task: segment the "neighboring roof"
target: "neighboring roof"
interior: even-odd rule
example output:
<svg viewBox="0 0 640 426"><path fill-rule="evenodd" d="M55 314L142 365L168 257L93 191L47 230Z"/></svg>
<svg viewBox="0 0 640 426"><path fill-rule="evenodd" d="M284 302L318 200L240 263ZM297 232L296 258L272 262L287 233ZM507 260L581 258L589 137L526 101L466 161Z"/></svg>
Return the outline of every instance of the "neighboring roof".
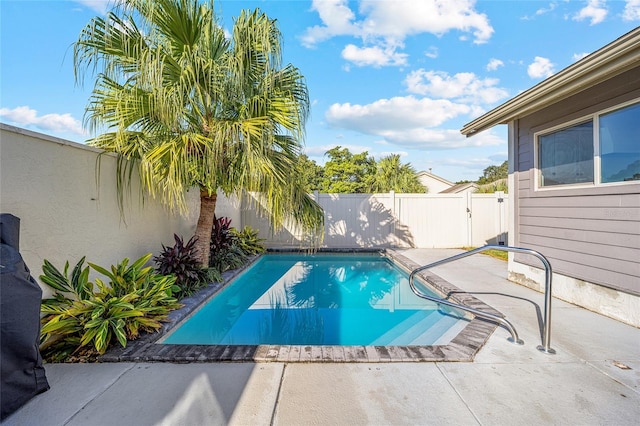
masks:
<svg viewBox="0 0 640 426"><path fill-rule="evenodd" d="M465 183L457 184L451 187L440 192L440 194L445 194L449 193L449 194L465 192L469 189L477 190L478 189L478 185L476 183L470 182L469 183Z"/></svg>
<svg viewBox="0 0 640 426"><path fill-rule="evenodd" d="M468 137L499 124L505 124L569 97L603 81L640 65L640 26L561 71L467 124L461 129L461 133Z"/></svg>
<svg viewBox="0 0 640 426"><path fill-rule="evenodd" d="M418 178L422 177L426 177L434 179L450 186L452 186L455 184L443 178L433 174L426 171L421 171L417 173Z"/></svg>

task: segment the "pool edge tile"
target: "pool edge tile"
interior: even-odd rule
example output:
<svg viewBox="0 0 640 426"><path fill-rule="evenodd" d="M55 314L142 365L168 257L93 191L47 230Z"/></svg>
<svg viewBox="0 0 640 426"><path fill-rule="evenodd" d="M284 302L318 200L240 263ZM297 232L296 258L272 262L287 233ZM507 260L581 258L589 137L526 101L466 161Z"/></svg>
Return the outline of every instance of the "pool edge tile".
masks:
<svg viewBox="0 0 640 426"><path fill-rule="evenodd" d="M276 361L279 362L287 362L289 359L290 350L291 346L289 345L283 345L279 347L278 353L276 357Z"/></svg>
<svg viewBox="0 0 640 426"><path fill-rule="evenodd" d="M366 346L364 347L368 361L369 362L380 362L380 357L378 353L375 348L376 347L370 346Z"/></svg>
<svg viewBox="0 0 640 426"><path fill-rule="evenodd" d="M294 346L290 346L289 356L287 362L298 362L300 361L301 351L301 346L293 345Z"/></svg>

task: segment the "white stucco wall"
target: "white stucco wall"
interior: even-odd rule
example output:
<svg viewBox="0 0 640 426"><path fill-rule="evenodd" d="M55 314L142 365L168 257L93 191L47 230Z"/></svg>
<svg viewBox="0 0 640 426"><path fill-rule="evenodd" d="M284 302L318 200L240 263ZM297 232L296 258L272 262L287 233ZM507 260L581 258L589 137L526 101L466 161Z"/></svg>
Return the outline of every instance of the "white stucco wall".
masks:
<svg viewBox="0 0 640 426"><path fill-rule="evenodd" d="M115 174L115 156L102 155L100 182L96 183L96 160L100 151L83 145L2 124L0 128L0 212L13 214L21 219L20 240L20 251L34 278L38 279L45 258L61 270L67 260L73 265L84 255L88 261L107 267L126 257L133 260L149 252L156 254L161 250L161 244L173 245L173 234L177 233L187 239L193 235L199 211L199 193L191 190L188 194L189 213L185 217L170 213L156 201L148 199L141 201L138 185L134 185L130 196L125 203L124 218L118 209ZM45 288L45 298L49 294Z"/></svg>

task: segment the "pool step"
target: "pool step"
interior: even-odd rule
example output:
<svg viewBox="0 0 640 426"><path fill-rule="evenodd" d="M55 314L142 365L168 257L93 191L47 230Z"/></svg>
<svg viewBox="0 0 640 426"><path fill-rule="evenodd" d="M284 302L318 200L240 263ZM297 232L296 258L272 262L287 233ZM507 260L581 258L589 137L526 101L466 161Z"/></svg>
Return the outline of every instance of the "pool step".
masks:
<svg viewBox="0 0 640 426"><path fill-rule="evenodd" d="M375 345L407 345L401 342L410 342L422 334L434 324L437 323L441 316L438 311L433 311L425 317L425 312L419 311L409 317L379 337L370 344Z"/></svg>
<svg viewBox="0 0 640 426"><path fill-rule="evenodd" d="M442 318L409 343L409 345L440 345L447 344L467 325L468 321L461 321L459 318L450 316L443 316Z"/></svg>
<svg viewBox="0 0 640 426"><path fill-rule="evenodd" d="M434 311L425 317L423 312L418 312L408 318L375 340L371 345L397 345L401 346L416 345L439 345L448 343L467 325L468 321L461 321L459 317L443 315L438 311Z"/></svg>

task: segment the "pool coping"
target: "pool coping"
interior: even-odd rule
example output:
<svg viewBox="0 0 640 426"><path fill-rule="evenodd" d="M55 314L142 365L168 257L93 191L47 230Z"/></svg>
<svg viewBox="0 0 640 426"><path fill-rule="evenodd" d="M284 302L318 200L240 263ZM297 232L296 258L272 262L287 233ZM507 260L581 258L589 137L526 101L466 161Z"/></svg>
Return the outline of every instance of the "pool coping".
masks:
<svg viewBox="0 0 640 426"><path fill-rule="evenodd" d="M168 319L159 332L146 334L134 341L130 341L125 348L113 348L100 357L98 362L168 362L181 363L204 362L319 362L334 363L354 362L359 363L402 362L471 362L498 326L475 316L447 345L411 346L330 346L290 345L182 345L157 343L173 328L188 318L199 307L226 286L230 281L255 262L260 256L255 256L243 267L223 274L223 282L213 283L197 293L180 301L183 307L170 313ZM422 271L416 275L426 281L447 300L500 316L503 315L490 306L429 271ZM391 249L374 251L383 253L400 267L409 272L421 266L398 251ZM360 250L347 250L351 252L363 252Z"/></svg>

